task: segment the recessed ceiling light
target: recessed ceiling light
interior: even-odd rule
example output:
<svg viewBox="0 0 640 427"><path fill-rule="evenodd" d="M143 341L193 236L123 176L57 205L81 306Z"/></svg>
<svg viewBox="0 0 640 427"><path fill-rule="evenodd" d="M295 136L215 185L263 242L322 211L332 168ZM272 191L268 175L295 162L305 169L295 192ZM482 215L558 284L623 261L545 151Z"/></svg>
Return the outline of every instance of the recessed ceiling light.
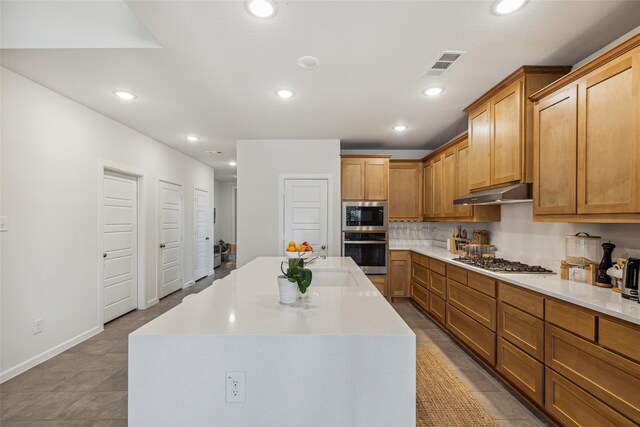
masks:
<svg viewBox="0 0 640 427"><path fill-rule="evenodd" d="M269 18L274 16L277 12L277 6L275 2L270 0L245 0L245 6L248 12L254 16L260 18Z"/></svg>
<svg viewBox="0 0 640 427"><path fill-rule="evenodd" d="M230 161L227 163L231 166L235 166L237 165L236 161L232 161L234 160Z"/></svg>
<svg viewBox="0 0 640 427"><path fill-rule="evenodd" d="M492 12L497 15L504 15L512 13L524 6L528 0L496 0L492 7Z"/></svg>
<svg viewBox="0 0 640 427"><path fill-rule="evenodd" d="M277 96L284 99L288 99L294 96L294 92L288 89L280 89L275 92Z"/></svg>
<svg viewBox="0 0 640 427"><path fill-rule="evenodd" d="M185 138L190 142L197 142L199 139L199 137L194 135L189 135Z"/></svg>
<svg viewBox="0 0 640 427"><path fill-rule="evenodd" d="M297 65L301 68L310 70L313 69L317 68L319 65L319 61L316 57L310 56L302 56L304 57L300 57L297 61Z"/></svg>
<svg viewBox="0 0 640 427"><path fill-rule="evenodd" d="M208 150L206 151L205 152L205 153L210 154L222 154L222 152L217 150Z"/></svg>
<svg viewBox="0 0 640 427"><path fill-rule="evenodd" d="M407 130L409 126L402 124L399 125L394 125L392 129L397 132L402 132Z"/></svg>
<svg viewBox="0 0 640 427"><path fill-rule="evenodd" d="M115 95L121 99L126 100L132 100L137 98L137 96L129 92L123 91L113 91L114 95Z"/></svg>
<svg viewBox="0 0 640 427"><path fill-rule="evenodd" d="M443 92L445 90L441 87L432 87L423 91L423 94L429 96L435 96Z"/></svg>

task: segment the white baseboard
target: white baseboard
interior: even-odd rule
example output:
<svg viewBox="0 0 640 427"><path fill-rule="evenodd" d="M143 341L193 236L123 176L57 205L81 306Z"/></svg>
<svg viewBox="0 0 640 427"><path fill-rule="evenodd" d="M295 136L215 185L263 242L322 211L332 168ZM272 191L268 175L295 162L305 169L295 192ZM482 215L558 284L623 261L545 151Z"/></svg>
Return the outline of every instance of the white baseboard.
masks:
<svg viewBox="0 0 640 427"><path fill-rule="evenodd" d="M191 280L189 281L184 284L183 284L182 288L184 289L195 284L195 281L193 280Z"/></svg>
<svg viewBox="0 0 640 427"><path fill-rule="evenodd" d="M54 347L39 354L0 373L0 384L22 373L47 360L82 342L83 341L103 331L104 330L103 326L97 326L76 336Z"/></svg>
<svg viewBox="0 0 640 427"><path fill-rule="evenodd" d="M145 309L150 307L154 305L159 302L159 300L158 298L154 298L148 301L147 301Z"/></svg>
<svg viewBox="0 0 640 427"><path fill-rule="evenodd" d="M216 271L212 270L208 273L207 277L211 276L215 274L215 272Z"/></svg>

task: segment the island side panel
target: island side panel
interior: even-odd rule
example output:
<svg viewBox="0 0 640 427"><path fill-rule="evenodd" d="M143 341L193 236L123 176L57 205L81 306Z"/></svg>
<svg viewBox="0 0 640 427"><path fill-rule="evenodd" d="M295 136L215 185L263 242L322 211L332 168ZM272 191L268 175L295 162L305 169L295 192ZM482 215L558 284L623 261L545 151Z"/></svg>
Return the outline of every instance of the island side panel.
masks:
<svg viewBox="0 0 640 427"><path fill-rule="evenodd" d="M129 426L136 426L243 426L277 425L282 426L316 425L349 426L415 426L415 383L415 334L382 336L324 335L273 335L243 336L201 335L141 335L131 334L129 340ZM229 371L246 371L246 403L226 403L225 374Z"/></svg>

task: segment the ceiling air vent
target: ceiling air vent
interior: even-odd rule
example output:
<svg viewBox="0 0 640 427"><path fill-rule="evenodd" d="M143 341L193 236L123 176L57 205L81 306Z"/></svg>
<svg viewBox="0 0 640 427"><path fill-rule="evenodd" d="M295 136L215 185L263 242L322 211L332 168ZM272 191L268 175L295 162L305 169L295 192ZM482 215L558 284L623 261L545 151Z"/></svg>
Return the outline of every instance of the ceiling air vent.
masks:
<svg viewBox="0 0 640 427"><path fill-rule="evenodd" d="M429 68L426 74L428 76L439 76L443 74L447 70L466 52L458 51L443 51L439 56L432 64Z"/></svg>

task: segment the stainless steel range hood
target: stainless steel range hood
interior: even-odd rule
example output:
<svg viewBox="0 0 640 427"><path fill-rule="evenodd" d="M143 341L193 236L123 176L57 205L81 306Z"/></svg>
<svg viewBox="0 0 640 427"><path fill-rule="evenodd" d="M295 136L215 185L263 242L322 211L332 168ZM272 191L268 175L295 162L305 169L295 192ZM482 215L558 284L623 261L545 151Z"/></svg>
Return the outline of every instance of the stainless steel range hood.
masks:
<svg viewBox="0 0 640 427"><path fill-rule="evenodd" d="M528 202L532 201L532 184L516 184L503 187L495 188L474 192L454 200L454 204L459 205L489 205L515 203Z"/></svg>

